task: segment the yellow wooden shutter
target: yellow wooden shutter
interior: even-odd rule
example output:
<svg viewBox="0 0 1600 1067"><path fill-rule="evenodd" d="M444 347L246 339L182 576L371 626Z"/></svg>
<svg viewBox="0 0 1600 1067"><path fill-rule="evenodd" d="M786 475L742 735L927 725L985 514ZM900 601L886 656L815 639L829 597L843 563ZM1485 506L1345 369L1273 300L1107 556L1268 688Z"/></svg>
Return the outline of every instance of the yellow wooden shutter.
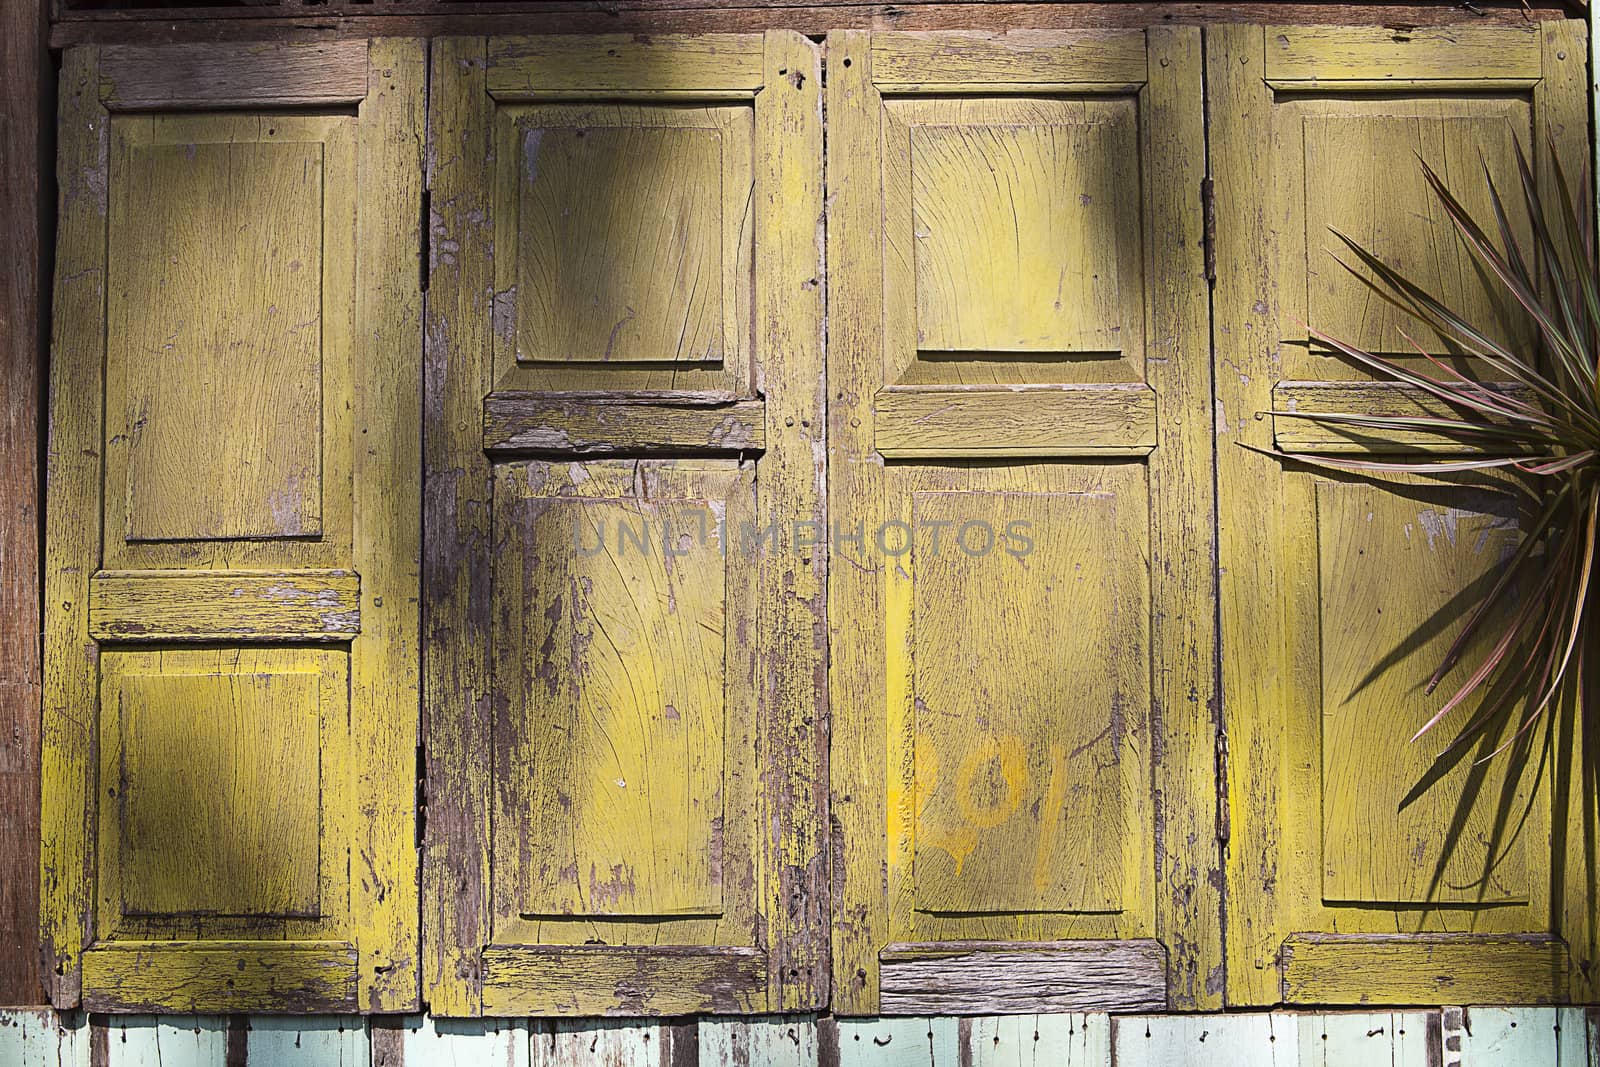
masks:
<svg viewBox="0 0 1600 1067"><path fill-rule="evenodd" d="M417 262L423 50L411 40L316 45L80 47L66 53L61 84L61 206L50 410L43 840L44 937L54 1003L100 1010L400 1011L417 1006L416 862L413 829L418 680L420 298Z"/></svg>
<svg viewBox="0 0 1600 1067"><path fill-rule="evenodd" d="M427 717L428 815L424 879L427 998L439 1014L675 1014L816 1008L825 1002L827 916L822 841L823 493L820 69L816 49L796 33L688 37L447 39L435 42L432 69L432 269L428 316Z"/></svg>
<svg viewBox="0 0 1600 1067"><path fill-rule="evenodd" d="M1214 836L1211 396L1200 198L1204 168L1199 30L1098 33L840 33L829 38L831 680L833 809L836 821L835 1010L847 1014L1207 1007L1220 1002L1219 864Z"/></svg>
<svg viewBox="0 0 1600 1067"><path fill-rule="evenodd" d="M1480 325L1498 321L1506 339L1527 342L1527 329L1501 311L1421 179L1419 155L1483 218L1489 217L1484 167L1510 201L1518 198L1513 145L1520 142L1552 197L1548 145L1556 144L1568 175L1586 174L1585 28L1559 20L1515 28L1398 31L1372 28L1224 27L1209 31L1208 63L1217 212L1216 350L1223 663L1229 758L1228 997L1234 1004L1536 1002L1594 995L1581 976L1591 970L1592 847L1575 840L1579 799L1552 801L1548 766L1515 772L1506 756L1474 770L1469 758L1429 781L1450 726L1411 745L1408 738L1459 684L1460 672L1428 698L1420 690L1460 622L1451 598L1496 567L1515 538L1516 513L1493 481L1346 477L1252 453L1237 444L1331 454L1448 452L1457 447L1436 438L1346 435L1264 412L1301 408L1404 413L1428 406L1412 388L1378 381L1309 343L1305 323L1381 353L1410 352L1403 330L1438 352L1437 339L1382 304L1333 260L1333 226L1387 257Z"/></svg>

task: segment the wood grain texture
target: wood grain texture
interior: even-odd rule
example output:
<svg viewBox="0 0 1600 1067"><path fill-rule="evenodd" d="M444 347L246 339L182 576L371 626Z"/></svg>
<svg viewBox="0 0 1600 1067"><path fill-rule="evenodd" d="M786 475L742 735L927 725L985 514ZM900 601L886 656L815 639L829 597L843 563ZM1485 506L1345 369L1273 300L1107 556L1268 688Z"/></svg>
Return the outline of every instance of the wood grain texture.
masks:
<svg viewBox="0 0 1600 1067"><path fill-rule="evenodd" d="M536 948L519 945L483 949L483 1012L492 1015L596 1015L667 1016L693 1014L744 1014L759 1010L768 980L767 952L750 948L665 946ZM599 1004L612 1007L597 1011Z"/></svg>
<svg viewBox="0 0 1600 1067"><path fill-rule="evenodd" d="M356 1009L356 951L353 945L330 942L229 943L223 942L128 942L93 949L83 954L84 1006L94 1012L225 1012L244 1003L270 1003L292 1013L348 1012Z"/></svg>
<svg viewBox="0 0 1600 1067"><path fill-rule="evenodd" d="M926 87L937 82L956 85L1025 84L1135 85L1146 78L1146 54L1144 36L1136 32L1087 32L1075 37L1052 33L966 31L935 36L891 31L874 33L871 44L873 81L890 92L908 85Z"/></svg>
<svg viewBox="0 0 1600 1067"><path fill-rule="evenodd" d="M357 804L364 817L353 825L352 864L363 873L352 886L359 967L357 998L364 1012L412 1011L420 1005L418 903L416 749L420 739L422 488L422 301L420 264L426 86L426 47L414 38L374 41L367 52L366 95L358 109L357 165L363 194L355 232L362 268L355 291L354 376L359 383L353 415L355 509L351 556L361 578L361 633L352 644L351 683Z"/></svg>
<svg viewBox="0 0 1600 1067"><path fill-rule="evenodd" d="M101 515L99 408L103 394L106 219L110 120L98 97L98 55L94 48L78 48L63 57L59 94L62 140L58 162L60 202L58 216L50 388L52 419L47 461L45 602L53 606L45 618L41 779L43 818L40 869L42 956L50 1001L58 1007L74 1007L80 997L79 963L90 923L93 745L95 726L85 696L96 689L98 648L87 636L90 575L98 555L98 524L84 517Z"/></svg>
<svg viewBox="0 0 1600 1067"><path fill-rule="evenodd" d="M1157 395L1145 384L1126 384L1023 389L884 389L874 396L876 449L887 458L1070 456L1143 456L1155 447L1157 435Z"/></svg>
<svg viewBox="0 0 1600 1067"><path fill-rule="evenodd" d="M914 837L917 911L956 915L986 913L1117 913L1137 908L1144 850L1134 845L1149 816L1142 798L1148 730L1148 613L1139 566L1148 510L1136 472L1125 468L1080 491L1042 484L1000 492L978 480L925 471L911 489L910 527L918 531L911 552L897 564L914 574L909 632L915 724L916 798ZM1028 634L1013 628L1028 619ZM986 996L979 982L969 992Z"/></svg>
<svg viewBox="0 0 1600 1067"><path fill-rule="evenodd" d="M360 632L360 578L347 572L287 572L276 574L253 572L99 572L90 584L89 634L99 641L219 641L348 640Z"/></svg>
<svg viewBox="0 0 1600 1067"><path fill-rule="evenodd" d="M1448 617L1448 604L1460 590L1492 581L1518 547L1517 520L1508 500L1468 492L1424 503L1358 483L1321 483L1316 486L1317 549L1321 619L1321 705L1322 897L1326 900L1422 904L1432 900L1483 903L1527 900L1532 876L1524 837L1506 825L1509 811L1522 812L1533 799L1527 757L1516 754L1447 778L1417 795L1414 783L1427 780L1443 742L1410 744L1411 735L1456 692L1494 645L1489 635L1467 646L1463 661L1430 696L1418 692L1459 632L1461 620ZM1491 740L1473 746L1473 758L1482 759L1512 737L1514 725L1486 731ZM1473 719L1485 704L1481 696L1463 702L1462 715ZM1407 595L1392 595L1402 575Z"/></svg>
<svg viewBox="0 0 1600 1067"><path fill-rule="evenodd" d="M1372 500L1335 499L1359 485L1236 447L1270 448L1274 432L1305 433L1269 416L1275 398L1312 407L1361 404L1401 414L1415 410L1417 398L1384 383L1347 387L1334 379L1365 376L1304 349L1299 276L1314 274L1306 138L1336 140L1394 120L1413 131L1469 122L1543 143L1539 116L1583 101L1560 77L1522 88L1522 98L1489 90L1527 58L1530 30L1507 29L1504 52L1494 56L1487 27L1452 42L1421 33L1408 43L1365 32L1360 56L1337 43L1324 50L1334 64L1293 93L1273 93L1259 72L1281 46L1273 31L1241 27L1208 34L1219 264L1215 317L1220 558L1228 767L1229 1003L1274 1004L1286 995L1277 968L1285 937L1313 933L1350 935L1292 951L1333 973L1373 952L1359 937L1389 935L1384 952L1456 952L1445 937L1528 935L1561 946L1568 932L1557 901L1576 919L1593 895L1580 863L1550 863L1572 847L1525 852L1526 878L1514 853L1485 879L1482 849L1510 847L1507 831L1488 828L1499 806L1527 797L1527 848L1561 823L1542 771L1526 769L1525 791L1501 795L1485 769L1433 760L1438 743L1377 742L1369 729L1353 743L1354 708L1421 726L1426 702L1418 677L1403 693L1406 655L1426 649L1440 623L1415 638L1406 624L1426 605L1441 605L1500 564L1494 552L1516 515L1437 479L1390 478L1371 486ZM1426 973L1449 974L1453 966L1436 971L1370 968L1344 988L1308 980L1288 987L1296 1003L1426 1003L1446 993L1424 993ZM1515 953L1483 948L1463 973L1481 996L1560 995L1548 974L1534 979ZM1424 101L1365 94L1379 68L1398 79L1450 78ZM1438 443L1404 435L1360 447L1395 454L1424 454ZM1450 251L1396 233L1407 262ZM1469 856L1446 877L1437 869L1452 835ZM1369 679L1379 660L1392 665L1394 691ZM1475 790L1487 810L1474 815L1451 799ZM1378 183L1362 199L1402 198L1393 184ZM1535 53L1567 22L1531 32ZM1457 45L1482 52L1482 61L1461 67ZM1470 906L1419 908L1421 897Z"/></svg>
<svg viewBox="0 0 1600 1067"><path fill-rule="evenodd" d="M1311 934L1287 937L1283 946L1283 999L1288 1004L1428 1004L1441 1002L1543 1004L1562 1002L1568 993L1568 954L1565 944L1547 936L1420 934L1357 935Z"/></svg>
<svg viewBox="0 0 1600 1067"><path fill-rule="evenodd" d="M267 42L236 43L222 46L175 43L155 47L108 44L103 53L99 81L100 100L118 111L260 106L323 106L357 103L368 93L368 49L365 41L348 40L306 46Z"/></svg>
<svg viewBox="0 0 1600 1067"><path fill-rule="evenodd" d="M763 67L763 40L759 34L627 35L592 37L580 40L555 36L526 37L504 36L494 38L489 45L490 76L486 87L497 98L527 93L592 93L621 90L630 93L687 93L697 97L719 93L751 95L766 83Z"/></svg>
<svg viewBox="0 0 1600 1067"><path fill-rule="evenodd" d="M1121 351L1120 245L1136 240L1136 187L1115 177L1119 162L1133 156L1133 130L1125 122L1027 126L912 126L909 135L918 352L1055 353L1111 353Z"/></svg>
<svg viewBox="0 0 1600 1067"><path fill-rule="evenodd" d="M1407 417L1458 418L1463 411L1416 387L1396 382L1373 382L1279 381L1272 390L1273 412L1327 412ZM1324 454L1359 453L1448 454L1486 452L1486 446L1467 443L1459 438L1421 430L1383 430L1380 434L1361 427L1274 415L1273 441L1281 451ZM1534 398L1529 390L1507 387L1505 393L1526 403ZM1471 418L1498 425L1504 420L1474 411Z"/></svg>
<svg viewBox="0 0 1600 1067"><path fill-rule="evenodd" d="M828 766L827 595L828 553L809 543L805 531L827 529L824 268L823 108L820 48L794 31L770 31L765 37L764 90L756 105L757 132L763 146L756 168L757 245L768 250L756 262L756 343L765 382L768 450L758 472L758 514L779 526L776 538L758 561L758 703L769 765L763 780L768 958L768 1011L818 1010L829 1001Z"/></svg>
<svg viewBox="0 0 1600 1067"><path fill-rule="evenodd" d="M749 47L750 41L685 40L675 83L669 44L596 38L559 41L571 77L625 78L625 105L498 103L486 83L527 58L497 42L440 42L435 51L434 144L451 146L430 163L435 258L428 335L429 505L429 646L439 667L428 682L430 832L425 915L432 1006L451 1016L546 1005L562 1014L767 1009L820 1006L827 977L816 942L825 927L822 715L821 552L795 526L822 531L820 72L814 47L791 33L766 38L755 106L682 104L685 77L716 90L722 76L694 58L710 47ZM537 361L488 360L493 315L483 315L480 281L495 277L498 309L529 250L515 237L517 176L488 163L486 146L553 129L604 129L615 140L685 137L686 159L720 137L722 163L671 175L676 184L720 182L714 278L720 303L703 337L727 337L714 370L590 368L564 378ZM611 543L615 571L568 545L574 514L614 539L621 518L675 522L697 508L727 521L712 537L663 558ZM506 464L491 496L485 447L590 455L654 453L649 460ZM511 708L533 698L555 718L578 711L575 733L525 731ZM639 250L640 269L672 271L676 239ZM496 762L537 772L493 791L485 770ZM753 365L741 361L751 320L764 402L749 400ZM565 778L547 748L573 740L578 764ZM616 947L612 956L571 955L583 941ZM656 836L648 856L632 855L640 825ZM572 183L555 200L581 201L593 183ZM730 960L740 976L732 993L717 985ZM626 80L612 50L640 59ZM522 101L544 89L505 90ZM572 699L546 701L548 684ZM558 838L567 861L550 861Z"/></svg>
<svg viewBox="0 0 1600 1067"><path fill-rule="evenodd" d="M523 917L718 915L723 913L724 788L731 739L735 774L745 766L730 719L728 671L739 671L738 650L728 642L730 576L722 542L712 533L714 490L719 511L733 492L751 490L734 471L682 488L708 498L673 495L649 499L584 498L561 491L518 493L523 471L504 467L495 489L496 597L496 762L508 770L532 767L534 773L508 773L495 783L494 892Z"/></svg>
<svg viewBox="0 0 1600 1067"><path fill-rule="evenodd" d="M974 1000L974 990L983 990L984 1001L995 1010L1009 1012L1068 1012L1088 1009L1131 1012L1161 1010L1167 1002L1166 973L1167 953L1160 943L1149 938L1111 941L1079 941L1032 945L1024 943L996 944L950 942L924 945L888 945L881 954L881 1006L886 1014L938 1014L961 1011Z"/></svg>
<svg viewBox="0 0 1600 1067"><path fill-rule="evenodd" d="M899 98L878 73L879 54L870 39L837 35L830 131L838 238L830 295L836 598L849 625L833 638L836 758L850 761L834 783L835 810L843 825L843 927L836 935L839 1002L871 1012L879 951L887 942L1151 940L1164 928L1175 1002L1199 1006L1220 996L1220 920L1213 819L1213 724L1209 369L1190 337L1205 337L1207 306L1199 243L1199 36L1189 31L1146 35L1138 47L1139 77L1153 79L1135 98L1093 95L1063 101L985 97L992 87L1045 89L1040 62L1057 81L1095 81L1095 63L1118 63L1127 40L1108 35L1105 56L1091 54L1090 35L1007 35L1027 54L1012 66L978 45L985 70L942 85L938 98ZM961 362L918 351L928 292L945 300L959 286L926 287L917 243L940 219L917 212L917 137L924 127L965 129L961 151L992 153L1011 185L1060 180L1061 167L1012 165L1020 135L978 136L989 129L1106 126L1098 160L1074 160L1074 170L1138 171L1150 180L1125 184L1128 204L1096 221L1119 232L1095 238L1117 248L1118 295L1096 325L1117 338L1115 359L1016 359L1001 348ZM871 542L889 519L914 528L937 490L966 518L994 519L1001 502L1021 507L1033 494L1098 494L1116 498L1115 548L1090 565L1042 551L1021 580L967 559L972 585L939 590L940 560L918 557L886 560ZM1083 697L1070 713L1027 691L1033 645L997 621L1040 613L1028 589L1050 587L1059 577L1062 602L1046 614L1095 621L1045 627L1083 642L1085 663L1113 658L1118 670L1160 679L1160 695L1129 685L1104 720L1107 693L1088 683L1042 688ZM1018 831L1031 851L1021 857L1008 833L1035 818L1053 819L1048 752L1064 716L1091 734L1119 720L1129 752L1161 752L1154 762L1078 755L1063 778L1097 798L1069 825L1103 844L1056 843L1040 886L1027 861L1053 833ZM937 468L903 460L1146 454L1150 464L1000 462ZM1008 198L979 180L947 205L982 214L984 197ZM976 271L959 299L979 307L999 283ZM969 38L956 35L923 41L926 54L961 53ZM984 1011L990 992L974 982L962 1011ZM1047 524L1054 535L1095 525L1077 515ZM1009 634L1009 648L982 655L984 633ZM1169 802L1184 830L1161 828ZM1126 774L1110 792L1089 783ZM977 862L983 846L1011 857ZM970 812L960 813L964 766Z"/></svg>
<svg viewBox="0 0 1600 1067"><path fill-rule="evenodd" d="M848 530L858 521L864 534L883 521L881 475L873 456L876 425L874 395L881 382L883 330L882 250L881 152L877 117L882 101L874 85L869 32L852 30L831 33L827 39L828 172L827 287L830 327L827 351L829 460L828 505L832 523ZM887 817L883 762L887 742L882 708L885 701L885 636L877 625L859 626L846 620L882 618L883 558L862 541L853 543L834 537L829 583L829 702L831 710L832 1007L843 1015L872 1015L879 1010L879 949L889 941L885 890Z"/></svg>
<svg viewBox="0 0 1600 1067"><path fill-rule="evenodd" d="M764 402L740 401L710 405L697 402L654 401L625 398L550 398L536 394L496 391L485 398L483 448L494 454L532 453L582 456L631 455L751 455L766 450Z"/></svg>
<svg viewBox="0 0 1600 1067"><path fill-rule="evenodd" d="M191 9L125 9L62 11L52 34L52 48L80 43L271 39L321 41L390 36L585 34L754 33L777 27L818 36L840 29L921 30L1086 29L1113 30L1142 29L1160 25L1208 25L1246 23L1427 27L1505 25L1571 17L1575 9L1545 0L1524 7L1513 0L1488 0L1472 9L1439 4L1275 3L1192 0L1176 3L1085 2L1069 4L983 0L916 0L906 4L825 2L796 7L773 0L743 0L734 4L713 4L703 0L625 0L604 11L560 0L551 0L536 7L511 13L493 3L451 3L446 11L431 0L398 0L390 10L363 15L346 8L333 17L309 21L293 8L269 16L258 7Z"/></svg>
<svg viewBox="0 0 1600 1067"><path fill-rule="evenodd" d="M102 1004L196 1003L303 1012L416 1005L414 806L417 671L418 405L421 49L412 41L337 50L359 60L363 88L355 115L281 114L294 73L318 78L328 50L281 44L240 59L243 81L262 75L249 111L110 116L95 102L98 56L85 52L71 64L64 90L80 113L65 124L68 148L90 162L81 190L64 188L65 217L62 258L75 272L58 283L58 306L70 308L80 278L96 283L79 310L100 327L57 336L54 447L84 458L52 467L50 489L60 520L48 544L59 593L47 623L66 656L55 698L63 722L46 793L96 830L97 840L46 833L61 927L91 918L75 901L92 897L94 929L68 934L75 953L92 938L99 957L88 992ZM152 380L139 373L170 342L195 362ZM77 965L60 953L58 1002L77 1000ZM130 277L124 268L131 247L161 268ZM99 767L85 765L78 734L99 735ZM219 418L247 446L211 447ZM217 968L257 972L224 991ZM213 643L213 648L150 649L151 640ZM196 759L185 773L171 767L171 753L188 749ZM150 109L195 107L173 90ZM146 642L142 650L101 649L98 639ZM210 456L207 480L194 476L199 452ZM106 494L88 488L104 463ZM268 389L274 368L290 392ZM116 276L106 278L107 230ZM350 641L348 651L304 642ZM118 62L150 61L125 48ZM109 360L94 332L112 337ZM275 972L284 945L299 946Z"/></svg>
<svg viewBox="0 0 1600 1067"><path fill-rule="evenodd" d="M0 516L0 746L0 883L0 1004L36 1004L45 998L39 970L40 711L41 689L40 547L41 399L45 391L45 228L54 120L49 104L53 72L45 46L46 6L39 0L23 0L0 9L0 67L10 87L0 103L0 123L10 147L0 160L0 185L11 191L0 206L0 225L10 237L10 263L0 287Z"/></svg>
<svg viewBox="0 0 1600 1067"><path fill-rule="evenodd" d="M1535 25L1518 29L1462 26L1439 30L1344 27L1270 25L1265 28L1265 78L1289 81L1362 81L1485 79L1538 79L1542 72L1539 36Z"/></svg>
<svg viewBox="0 0 1600 1067"><path fill-rule="evenodd" d="M723 142L719 130L686 127L585 129L532 127L521 132L522 179L518 185L514 357L519 362L646 362L672 365L721 362L724 358L723 235L730 221L723 216Z"/></svg>
<svg viewBox="0 0 1600 1067"><path fill-rule="evenodd" d="M1211 319L1203 247L1207 223L1193 192L1202 185L1202 167L1191 147L1202 135L1206 116L1191 106L1194 98L1205 95L1203 43L1193 29L1149 30L1150 80L1141 97L1142 157L1150 215L1163 221L1146 227L1145 262L1152 278L1146 379L1161 398L1155 451L1150 460L1152 645L1153 679L1151 735L1156 756L1153 786L1164 804L1155 816L1164 830L1156 858L1156 936L1168 949L1168 1006L1190 1010L1214 1010L1223 1004L1221 844L1227 834L1218 802L1217 738L1221 728L1217 671L1215 446L1204 416L1215 400L1212 363L1187 355L1204 345Z"/></svg>
<svg viewBox="0 0 1600 1067"><path fill-rule="evenodd" d="M423 654L430 666L423 679L423 726L429 825L422 863L423 997L442 1016L472 1016L482 1012L480 951L488 942L489 781L474 770L489 765L490 469L481 447L483 401L491 389L489 299L494 277L491 184L484 172L492 128L492 104L485 85L485 42L480 38L434 40L430 61L428 186L431 191L429 292L425 322L424 588Z"/></svg>
<svg viewBox="0 0 1600 1067"><path fill-rule="evenodd" d="M142 674L131 671L105 679L118 705L101 745L115 750L115 773L105 785L117 794L121 825L115 839L121 856L104 858L117 864L124 914L317 915L319 910L321 766L306 755L321 750L321 695L315 672L271 669L262 663L250 674ZM170 767L174 752L186 754L180 769Z"/></svg>

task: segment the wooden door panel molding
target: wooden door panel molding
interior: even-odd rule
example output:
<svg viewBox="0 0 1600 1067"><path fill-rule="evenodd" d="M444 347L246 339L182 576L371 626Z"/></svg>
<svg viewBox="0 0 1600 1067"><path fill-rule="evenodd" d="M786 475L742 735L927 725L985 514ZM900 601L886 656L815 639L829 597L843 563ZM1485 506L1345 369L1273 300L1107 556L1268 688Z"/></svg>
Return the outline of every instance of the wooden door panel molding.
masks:
<svg viewBox="0 0 1600 1067"><path fill-rule="evenodd" d="M44 729L43 931L54 1004L103 1011L399 1011L417 1007L416 855L412 847L418 656L420 278L417 269L424 56L419 42L397 39L369 43L73 48L62 69L62 192L52 369Z"/></svg>
<svg viewBox="0 0 1600 1067"><path fill-rule="evenodd" d="M1282 380L1272 387L1272 412L1312 411L1407 417L1455 418L1460 412L1436 396L1416 386L1396 382L1309 381ZM1274 444L1282 451L1307 454L1376 453L1482 454L1486 447L1422 430L1389 431L1380 436L1358 426L1341 426L1277 414L1272 416ZM1491 388L1525 404L1537 404L1537 398L1527 387L1490 384ZM1480 412L1473 416L1493 424L1500 419Z"/></svg>
<svg viewBox="0 0 1600 1067"><path fill-rule="evenodd" d="M1158 939L1075 940L1044 943L1008 942L943 942L889 945L880 953L882 1013L889 1015L939 1015L962 1012L973 1003L973 989L985 989L991 1011L1006 1014L1088 1011L1161 1012L1167 1008L1167 951Z"/></svg>
<svg viewBox="0 0 1600 1067"><path fill-rule="evenodd" d="M1199 203L1203 149L1198 32L1161 30L1148 33L836 33L829 37L830 520L833 528L831 686L835 875L834 1010L845 1014L1192 1008L1220 1002L1220 901L1213 796L1210 375Z"/></svg>
<svg viewBox="0 0 1600 1067"><path fill-rule="evenodd" d="M729 395L684 398L598 397L562 397L536 393L498 391L487 396L484 407L484 449L493 455L552 454L579 456L636 455L718 455L755 456L765 451L765 403L760 400L735 400Z"/></svg>
<svg viewBox="0 0 1600 1067"><path fill-rule="evenodd" d="M1583 24L1555 20L1536 26L1400 33L1372 28L1215 27L1207 36L1218 272L1213 323L1217 381L1216 436L1228 805L1228 1002L1236 1005L1418 1003L1453 997L1489 1002L1551 1002L1590 997L1594 937L1592 846L1550 847L1584 827L1579 796L1555 796L1551 772L1495 763L1434 768L1435 750L1407 738L1461 681L1453 675L1431 696L1420 688L1461 619L1448 605L1501 566L1524 520L1504 478L1355 477L1250 451L1239 444L1317 455L1458 455L1483 451L1427 433L1341 429L1271 412L1333 410L1392 415L1445 415L1450 407L1412 387L1382 380L1309 342L1304 322L1377 350L1405 354L1407 333L1434 350L1439 341L1394 314L1365 311L1331 254L1335 226L1474 311L1473 317L1515 341L1528 333L1470 270L1470 258L1411 175L1415 152L1448 171L1448 182L1487 212L1483 168L1504 188L1516 186L1512 142L1524 146L1541 185L1554 196L1546 145L1555 144L1569 173L1583 173L1588 148ZM1493 809L1514 806L1521 830L1508 834ZM1460 370L1487 378L1489 368L1462 359Z"/></svg>
<svg viewBox="0 0 1600 1067"><path fill-rule="evenodd" d="M723 1013L817 1009L827 1001L827 889L824 879L823 455L821 313L821 75L817 48L795 34L449 39L434 42L433 143L455 146L430 165L435 253L429 307L428 585L432 607L425 703L430 815L424 869L425 980L432 1009L442 1015Z"/></svg>

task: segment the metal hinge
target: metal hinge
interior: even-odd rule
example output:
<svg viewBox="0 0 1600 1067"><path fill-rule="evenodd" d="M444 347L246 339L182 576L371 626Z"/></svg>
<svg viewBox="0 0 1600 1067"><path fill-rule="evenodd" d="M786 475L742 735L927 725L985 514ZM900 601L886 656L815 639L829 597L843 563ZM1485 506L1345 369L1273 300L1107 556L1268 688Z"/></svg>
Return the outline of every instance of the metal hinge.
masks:
<svg viewBox="0 0 1600 1067"><path fill-rule="evenodd" d="M1230 841L1231 827L1228 781L1228 741L1226 733L1219 729L1215 741L1215 766L1216 832L1219 843L1225 845Z"/></svg>
<svg viewBox="0 0 1600 1067"><path fill-rule="evenodd" d="M1209 177L1202 179L1200 190L1203 216L1203 240L1205 276L1208 283L1214 285L1216 280L1216 233L1214 187L1213 180Z"/></svg>

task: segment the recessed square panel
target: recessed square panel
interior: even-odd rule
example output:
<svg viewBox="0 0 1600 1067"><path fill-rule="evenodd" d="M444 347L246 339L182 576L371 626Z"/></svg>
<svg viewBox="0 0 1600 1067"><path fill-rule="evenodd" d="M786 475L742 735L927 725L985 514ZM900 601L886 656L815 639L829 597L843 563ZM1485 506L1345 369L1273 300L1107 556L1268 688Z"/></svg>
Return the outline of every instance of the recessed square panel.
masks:
<svg viewBox="0 0 1600 1067"><path fill-rule="evenodd" d="M916 125L910 133L918 350L929 352L1052 353L1111 353L1123 350L1118 243L1138 236L1125 231L1135 220L1120 218L1118 183L1138 182L1136 160L1120 158L1109 123L1066 125Z"/></svg>
<svg viewBox="0 0 1600 1067"><path fill-rule="evenodd" d="M288 140L268 143L131 144L113 166L112 181L117 189L109 234L108 356L125 378L125 410L112 413L113 424L126 427L128 541L302 538L322 533L323 145Z"/></svg>
<svg viewBox="0 0 1600 1067"><path fill-rule="evenodd" d="M1502 194L1521 240L1527 231L1515 161L1512 124L1502 117L1356 114L1306 117L1304 124L1305 224L1308 322L1312 327L1346 342L1382 353L1415 355L1414 342L1435 355L1450 351L1441 337L1415 317L1389 303L1339 264L1360 265L1334 231L1352 239L1460 314L1470 324L1502 342L1526 336L1524 320L1502 296L1503 290L1463 242L1422 172L1418 157L1435 170L1478 222L1492 232L1495 217L1484 177L1485 166Z"/></svg>
<svg viewBox="0 0 1600 1067"><path fill-rule="evenodd" d="M1145 690L1138 681L1147 670L1144 561L1136 545L1144 516L1109 485L1105 491L1074 493L986 492L917 492L914 496L913 617L917 909L955 913L1055 911L1108 912L1124 908L1128 862L1138 810L1127 790L1143 777L1137 736Z"/></svg>
<svg viewBox="0 0 1600 1067"><path fill-rule="evenodd" d="M534 490L505 475L496 493L496 653L497 697L495 841L502 862L495 874L501 913L528 917L716 915L722 911L724 782L726 729L726 566L718 525L722 501L683 498L647 500L583 496L581 488Z"/></svg>
<svg viewBox="0 0 1600 1067"><path fill-rule="evenodd" d="M510 330L518 362L706 364L724 359L722 137L717 129L655 126L574 128L525 125L519 129L518 262L515 298L500 300L502 321L514 303L516 320L496 323L503 333Z"/></svg>
<svg viewBox="0 0 1600 1067"><path fill-rule="evenodd" d="M315 916L319 912L321 676L308 672L121 674L110 696L120 703L120 781L107 783L120 816L123 910L126 915Z"/></svg>
<svg viewBox="0 0 1600 1067"><path fill-rule="evenodd" d="M1450 698L1493 644L1492 624L1431 696L1424 686L1464 622L1460 606L1502 567L1517 542L1516 523L1485 494L1462 494L1456 507L1372 485L1318 482L1316 515L1321 607L1323 895L1326 900L1405 904L1442 901L1503 903L1527 898L1528 888L1523 835L1516 831L1527 805L1529 766L1519 778L1507 753L1477 768L1472 763L1488 753L1479 745L1466 746L1455 761L1436 763L1437 755L1482 706L1481 695L1468 701L1425 737L1412 743L1411 736Z"/></svg>

